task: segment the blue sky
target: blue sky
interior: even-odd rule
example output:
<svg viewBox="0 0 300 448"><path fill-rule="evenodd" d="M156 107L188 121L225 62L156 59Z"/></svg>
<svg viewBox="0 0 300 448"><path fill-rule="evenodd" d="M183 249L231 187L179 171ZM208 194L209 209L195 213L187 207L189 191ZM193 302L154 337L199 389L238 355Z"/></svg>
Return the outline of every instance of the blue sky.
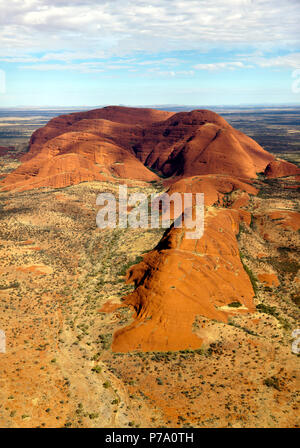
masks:
<svg viewBox="0 0 300 448"><path fill-rule="evenodd" d="M190 105L218 105L280 103L300 103L300 88L292 88L300 77L300 58L299 39L300 5L299 0L192 0L109 0L13 0L9 2L0 0L0 107L31 106L92 106L112 104L143 105L173 104Z"/></svg>

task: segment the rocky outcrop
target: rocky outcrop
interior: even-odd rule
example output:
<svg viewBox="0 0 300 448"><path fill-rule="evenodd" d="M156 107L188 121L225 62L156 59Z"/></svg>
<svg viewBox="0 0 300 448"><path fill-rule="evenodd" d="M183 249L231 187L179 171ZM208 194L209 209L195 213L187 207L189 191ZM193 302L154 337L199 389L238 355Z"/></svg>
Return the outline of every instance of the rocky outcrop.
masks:
<svg viewBox="0 0 300 448"><path fill-rule="evenodd" d="M226 322L233 309L227 306L233 302L238 302L242 305L235 312L250 312L254 310L253 299L254 294L250 280L243 268L240 258L236 237L239 230L239 222L244 218L235 210L210 208L206 211L204 236L197 240L186 239L184 236L186 229L172 228L168 231L157 247L145 256L142 262L132 267L127 274L127 281L136 285L135 291L126 297L124 304L135 309L135 318L132 324L117 331L114 335L112 349L120 353L134 350L151 351L163 351L200 348L202 341L193 331L193 324L197 316Z"/></svg>
<svg viewBox="0 0 300 448"><path fill-rule="evenodd" d="M124 304L133 308L135 312L135 320L131 325L116 332L114 336L113 350L121 352L135 350L149 351L156 350L163 351L199 348L203 341L192 331L195 320L198 316L225 322L233 311L228 305L233 302L238 302L242 305L234 310L234 314L254 311L252 283L243 268L235 235L239 232L240 223L250 224L251 216L247 211L239 208L247 204L248 194L256 194L257 190L251 186L228 176L214 175L183 179L171 185L168 191L170 195L175 192L184 193L205 192L204 234L201 239L194 240L185 238L187 229L171 227L155 249L145 256L142 262L130 268L127 274L127 282L135 284L136 290L125 298ZM231 202L226 202L228 193L234 198ZM236 203L243 198L242 204Z"/></svg>
<svg viewBox="0 0 300 448"><path fill-rule="evenodd" d="M83 112L60 116L50 120L48 124L34 133L31 138L28 152L21 157L23 164L10 174L1 183L3 189L10 190L16 189L21 190L44 187L63 187L85 181L121 179L135 179L145 181L158 180L157 174L168 178L169 184L183 178L199 175L215 174L226 175L244 180L256 177L256 172L261 172L274 157L262 149L256 142L235 129L216 113L205 110L177 113L148 109L120 107L115 106Z"/></svg>
<svg viewBox="0 0 300 448"><path fill-rule="evenodd" d="M289 162L283 160L277 159L272 161L267 165L267 166L264 172L265 175L269 178L275 178L289 176L300 175L300 169L295 165Z"/></svg>
<svg viewBox="0 0 300 448"><path fill-rule="evenodd" d="M157 123L145 130L143 139L135 149L136 154L145 165L155 169L164 176L178 178L209 174L226 174L244 179L255 178L258 172L262 171L274 157L263 149L253 140L235 129L216 113L205 110L194 110L196 111L175 114L164 122Z"/></svg>

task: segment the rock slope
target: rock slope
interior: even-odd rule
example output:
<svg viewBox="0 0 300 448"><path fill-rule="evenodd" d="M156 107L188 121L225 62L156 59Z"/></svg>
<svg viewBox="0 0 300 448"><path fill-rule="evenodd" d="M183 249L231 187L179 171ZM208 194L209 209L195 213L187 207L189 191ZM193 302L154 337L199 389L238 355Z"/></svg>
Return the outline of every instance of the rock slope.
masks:
<svg viewBox="0 0 300 448"><path fill-rule="evenodd" d="M0 182L3 190L26 190L34 188L49 187L59 188L92 180L134 179L146 181L158 180L157 175L169 178L169 182L196 175L217 174L226 174L244 180L256 177L257 173L263 171L271 164L268 170L272 173L278 164L272 155L265 151L253 140L235 129L216 113L206 110L176 113L147 109L110 106L101 109L59 116L49 121L47 125L35 131L30 140L29 151L21 157L22 165ZM289 170L295 173L295 165L279 163L286 176Z"/></svg>

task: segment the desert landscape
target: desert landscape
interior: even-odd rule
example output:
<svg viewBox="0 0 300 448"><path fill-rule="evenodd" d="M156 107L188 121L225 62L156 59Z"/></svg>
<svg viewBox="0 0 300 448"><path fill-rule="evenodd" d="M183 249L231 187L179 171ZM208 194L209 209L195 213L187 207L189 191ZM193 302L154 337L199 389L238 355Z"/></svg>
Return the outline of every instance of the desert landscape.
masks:
<svg viewBox="0 0 300 448"><path fill-rule="evenodd" d="M299 108L230 110L220 108L219 112L205 109L145 108L107 106L93 110L37 112L2 112L0 118L0 274L0 329L6 333L6 353L0 353L0 427L17 428L48 427L101 428L202 428L299 427L299 354L292 351L293 331L299 328L300 281L299 266L300 212L299 180ZM204 193L204 234L199 240L186 239L186 226L177 229L173 224L167 229L97 228L97 195L104 192L116 195L119 187L126 184L130 193Z"/></svg>

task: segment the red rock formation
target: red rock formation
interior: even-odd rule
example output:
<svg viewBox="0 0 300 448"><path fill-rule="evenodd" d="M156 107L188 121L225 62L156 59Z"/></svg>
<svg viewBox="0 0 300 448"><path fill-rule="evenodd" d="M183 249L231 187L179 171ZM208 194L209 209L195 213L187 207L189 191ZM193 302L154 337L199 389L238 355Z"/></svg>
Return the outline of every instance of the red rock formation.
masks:
<svg viewBox="0 0 300 448"><path fill-rule="evenodd" d="M147 181L156 180L157 176L146 167L153 169L164 176L170 177L169 183L182 178L207 174L225 174L242 179L256 178L256 172L262 171L274 158L251 139L233 128L221 117L215 113L205 110L197 110L192 112L174 113L149 109L118 107L106 107L106 108L60 116L49 121L46 126L36 131L31 137L29 151L21 158L23 165L7 176L0 184L6 189L28 189L40 187L62 187L89 180L110 180L114 178L128 178Z"/></svg>
<svg viewBox="0 0 300 448"><path fill-rule="evenodd" d="M135 152L145 165L155 169L165 176L182 177L188 177L205 174L226 174L240 178L256 178L256 173L263 170L270 161L274 159L272 155L262 149L255 141L233 128L222 118L216 113L205 110L194 110L196 111L179 113L174 115L164 122L156 123L147 128L144 133L143 140L136 145Z"/></svg>
<svg viewBox="0 0 300 448"><path fill-rule="evenodd" d="M84 133L69 132L54 138L44 144L42 148L42 152L25 162L5 178L2 182L4 189L11 189L26 190L45 186L57 188L75 184L85 181L114 181L116 177L126 178L149 181L156 180L157 176L149 170L128 151L115 145L109 141L105 141L92 134Z"/></svg>
<svg viewBox="0 0 300 448"><path fill-rule="evenodd" d="M145 256L142 262L130 268L127 274L127 282L135 284L136 290L126 297L124 304L136 310L134 323L114 333L113 350L122 351L140 350L145 351L160 350L176 350L200 347L202 341L192 332L192 326L197 315L226 322L233 309L225 307L232 302L240 302L243 306L234 312L240 313L251 312L254 308L252 299L254 295L251 283L241 263L236 237L241 220L250 225L251 217L250 212L236 209L247 204L248 194L256 194L257 190L251 186L228 176L214 175L183 179L171 185L168 191L169 195L175 192L190 193L204 192L206 209L204 234L201 239L193 240L185 238L185 229L170 228L155 249ZM227 209L221 208L224 203L224 195L234 192L234 200L226 204ZM218 207L211 207L214 203Z"/></svg>
<svg viewBox="0 0 300 448"><path fill-rule="evenodd" d="M175 192L186 193L192 193L203 192L205 193L204 197L205 205L220 204L220 206L223 202L224 195L239 190L252 194L257 194L257 190L253 186L232 177L224 175L203 175L201 176L196 176L182 179L170 185L169 189L167 191L170 195ZM244 199L242 205L240 202L233 208L239 208L246 205Z"/></svg>
<svg viewBox="0 0 300 448"><path fill-rule="evenodd" d="M23 161L29 160L41 151L43 144L51 139L67 132L74 131L92 132L93 134L110 138L118 137L120 133L123 141L122 129L127 129L128 139L135 133L133 128L139 128L148 124L165 120L174 114L173 112L160 111L151 109L120 107L116 106L109 106L101 109L97 109L89 111L69 114L56 117L52 119L43 127L34 132L30 140L30 151L23 157Z"/></svg>
<svg viewBox="0 0 300 448"><path fill-rule="evenodd" d="M197 240L185 239L186 229L170 228L156 249L145 256L143 262L131 268L128 274L128 281L136 283L137 289L125 299L124 305L132 306L136 312L136 319L130 326L115 333L113 349L118 351L139 350L173 350L200 347L201 341L192 331L192 325L197 315L226 322L228 315L234 311L226 306L232 302L240 302L243 306L234 312L245 313L253 310L253 292L251 283L241 263L236 237L240 221L250 223L250 214L240 208L248 204L250 194L256 194L257 190L247 183L274 158L247 136L235 130L220 116L212 112L204 110L176 114L144 109L110 107L103 109L58 117L52 120L43 128L34 133L31 139L29 153L23 157L23 164L3 181L4 188L28 189L45 186L61 187L89 180L113 180L117 178L130 178L151 181L159 178L148 167L169 178L165 182L169 194L204 192L206 209L204 237Z"/></svg>
<svg viewBox="0 0 300 448"><path fill-rule="evenodd" d="M241 263L236 237L239 230L239 223L242 218L238 211L213 208L206 212L204 236L199 240L184 239L185 229L170 229L156 248L145 256L142 262L130 269L128 273L128 282L137 285L135 291L126 297L125 304L135 309L135 319L133 323L115 333L112 348L115 352L124 352L133 350L152 351L162 351L199 348L202 341L192 331L193 323L198 315L225 322L232 309L225 306L238 300L243 306L239 312L250 312L254 310L252 285Z"/></svg>
<svg viewBox="0 0 300 448"><path fill-rule="evenodd" d="M264 173L268 178L275 178L289 176L296 175L300 175L300 169L295 165L289 162L280 159L276 159L276 160L271 161L267 166Z"/></svg>

